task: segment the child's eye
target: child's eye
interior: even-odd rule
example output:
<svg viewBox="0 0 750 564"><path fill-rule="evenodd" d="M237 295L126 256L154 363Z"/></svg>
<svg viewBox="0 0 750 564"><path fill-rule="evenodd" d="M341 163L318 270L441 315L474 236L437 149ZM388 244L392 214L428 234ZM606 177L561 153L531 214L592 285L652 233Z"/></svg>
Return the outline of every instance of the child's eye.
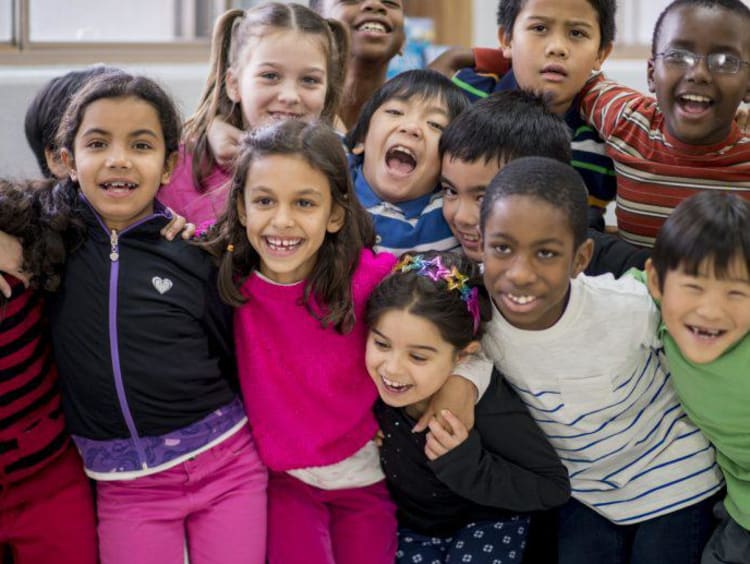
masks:
<svg viewBox="0 0 750 564"><path fill-rule="evenodd" d="M376 338L372 340L377 348L381 350L385 350L389 348L389 346L387 342L381 339Z"/></svg>
<svg viewBox="0 0 750 564"><path fill-rule="evenodd" d="M400 2L392 0L386 0L382 3L388 6L394 8L401 8L401 6Z"/></svg>
<svg viewBox="0 0 750 564"><path fill-rule="evenodd" d="M540 249L537 253L538 257L542 259L546 260L554 258L559 254L555 251L554 251L547 249Z"/></svg>
<svg viewBox="0 0 750 564"><path fill-rule="evenodd" d="M92 140L88 142L84 145L88 148L93 149L98 149L103 148L107 145L104 141L100 140Z"/></svg>
<svg viewBox="0 0 750 564"><path fill-rule="evenodd" d="M297 205L302 208L311 208L315 206L315 202L311 200L307 199L302 199L298 200Z"/></svg>
<svg viewBox="0 0 750 564"><path fill-rule="evenodd" d="M275 80L279 78L279 73L270 71L262 72L259 76L264 79L267 80Z"/></svg>
<svg viewBox="0 0 750 564"><path fill-rule="evenodd" d="M322 83L322 79L318 77L314 76L307 76L302 79L303 84L310 86L316 86Z"/></svg>
<svg viewBox="0 0 750 564"><path fill-rule="evenodd" d="M400 110L395 108L384 108L384 113L395 116L401 116L405 114Z"/></svg>
<svg viewBox="0 0 750 564"><path fill-rule="evenodd" d="M570 31L570 35L575 38L579 39L580 38L587 38L588 36L589 35L585 32L581 30L575 30L575 29Z"/></svg>
<svg viewBox="0 0 750 564"><path fill-rule="evenodd" d="M536 32L541 33L545 31L546 30L546 26L542 24L535 24L530 27L530 30Z"/></svg>
<svg viewBox="0 0 750 564"><path fill-rule="evenodd" d="M149 143L144 141L140 141L135 143L134 144L134 148L138 150L146 151L152 149L152 145Z"/></svg>
<svg viewBox="0 0 750 564"><path fill-rule="evenodd" d="M442 186L444 198L447 199L454 199L457 197L457 193L454 188L444 185Z"/></svg>
<svg viewBox="0 0 750 564"><path fill-rule="evenodd" d="M484 192L480 193L476 196L476 202L479 203L483 202L485 196Z"/></svg>
<svg viewBox="0 0 750 564"><path fill-rule="evenodd" d="M271 198L267 197L259 197L253 200L253 204L258 206L265 207L272 205L273 201Z"/></svg>
<svg viewBox="0 0 750 564"><path fill-rule="evenodd" d="M437 130L442 132L445 128L445 127L446 126L441 123L434 121L429 121L427 122L429 126Z"/></svg>
<svg viewBox="0 0 750 564"><path fill-rule="evenodd" d="M682 286L686 289L693 292L702 292L703 290L702 286L699 285L694 283L686 283Z"/></svg>
<svg viewBox="0 0 750 564"><path fill-rule="evenodd" d="M428 358L422 355L420 355L416 353L412 353L411 352L410 357L414 362L419 363L423 363L429 360L428 359Z"/></svg>
<svg viewBox="0 0 750 564"><path fill-rule="evenodd" d="M738 298L742 299L750 297L750 296L746 291L740 290L730 290L728 295L732 298Z"/></svg>
<svg viewBox="0 0 750 564"><path fill-rule="evenodd" d="M511 250L510 246L506 244L497 244L492 247L495 253L501 255L506 255L510 254Z"/></svg>

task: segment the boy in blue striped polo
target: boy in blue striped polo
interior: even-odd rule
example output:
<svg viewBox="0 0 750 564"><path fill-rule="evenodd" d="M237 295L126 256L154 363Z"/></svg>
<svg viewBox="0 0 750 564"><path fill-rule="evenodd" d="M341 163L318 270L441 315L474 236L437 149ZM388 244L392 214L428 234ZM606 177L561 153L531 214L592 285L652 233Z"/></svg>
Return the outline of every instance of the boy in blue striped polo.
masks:
<svg viewBox="0 0 750 564"><path fill-rule="evenodd" d="M578 107L578 94L593 71L598 70L611 52L615 35L616 0L499 0L497 17L500 50L493 62L500 74L483 73L478 67L462 69L453 77L453 82L460 87L471 101L483 98L493 92L520 88L544 95L553 111L565 119L572 132L572 166L583 176L589 195L589 225L603 231L603 214L607 204L615 198L617 185L613 163L605 152L605 145L594 130L582 120ZM512 59L512 70L507 69Z"/></svg>
<svg viewBox="0 0 750 564"><path fill-rule="evenodd" d="M351 152L350 166L356 194L373 219L376 233L376 250L392 252L397 255L407 251L441 250L446 251L457 249L458 244L442 215L442 192L439 184L440 166L438 143L444 128L469 105L459 89L446 78L434 71L415 70L399 74L379 88L363 108L358 121L347 137L346 142Z"/></svg>
<svg viewBox="0 0 750 564"><path fill-rule="evenodd" d="M559 510L559 560L561 564L610 564L614 562L676 564L698 562L713 525L711 510L723 482L711 445L687 417L674 390L658 333L660 316L644 285L628 275L616 280L610 275L590 277L581 274L591 257L592 241L587 238L587 200L585 186L572 166L540 156L512 160L491 181L482 204L480 223L483 243L484 281L495 308L481 347L520 396L570 472L572 500Z"/></svg>

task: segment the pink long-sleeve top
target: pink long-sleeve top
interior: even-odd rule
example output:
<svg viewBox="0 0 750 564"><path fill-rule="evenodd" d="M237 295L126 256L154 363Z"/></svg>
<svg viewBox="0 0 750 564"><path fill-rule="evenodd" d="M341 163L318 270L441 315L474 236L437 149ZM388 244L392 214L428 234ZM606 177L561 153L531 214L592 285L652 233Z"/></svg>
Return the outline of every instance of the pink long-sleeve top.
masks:
<svg viewBox="0 0 750 564"><path fill-rule="evenodd" d="M255 272L249 277L241 290L249 299L235 314L235 339L240 382L245 406L262 460L270 469L278 471L334 464L351 456L376 434L377 427L372 408L378 393L365 367L366 325L364 319L366 303L371 291L392 269L396 259L388 253L376 255L364 249L352 281L352 291L356 321L353 331L342 336L331 327L325 328L307 310L302 302L305 281L290 285L278 285Z"/></svg>
<svg viewBox="0 0 750 564"><path fill-rule="evenodd" d="M177 163L169 182L160 188L158 195L159 201L198 226L209 224L213 224L226 208L226 203L229 193L229 185L232 174L215 165L209 175L204 179L205 191L200 191L195 184L192 173L192 155L183 144L180 148Z"/></svg>

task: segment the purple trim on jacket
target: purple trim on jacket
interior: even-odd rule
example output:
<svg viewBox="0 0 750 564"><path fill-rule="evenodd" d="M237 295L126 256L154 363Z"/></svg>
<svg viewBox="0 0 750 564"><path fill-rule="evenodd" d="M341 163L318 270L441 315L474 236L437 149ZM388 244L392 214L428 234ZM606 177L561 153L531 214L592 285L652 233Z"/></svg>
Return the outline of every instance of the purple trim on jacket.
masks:
<svg viewBox="0 0 750 564"><path fill-rule="evenodd" d="M113 473L140 471L166 464L172 460L191 453L210 443L229 431L246 417L244 407L238 397L225 406L214 411L204 418L186 427L160 436L156 436L108 440L93 440L78 436L72 437L83 459L84 465L88 471L98 473ZM139 463L139 452L144 452L145 459Z"/></svg>

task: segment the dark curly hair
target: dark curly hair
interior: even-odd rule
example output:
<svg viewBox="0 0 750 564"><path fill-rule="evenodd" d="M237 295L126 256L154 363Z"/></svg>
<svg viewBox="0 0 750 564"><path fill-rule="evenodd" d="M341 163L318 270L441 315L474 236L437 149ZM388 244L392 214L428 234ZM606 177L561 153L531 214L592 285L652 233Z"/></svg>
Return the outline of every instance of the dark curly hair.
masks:
<svg viewBox="0 0 750 564"><path fill-rule="evenodd" d="M29 273L31 286L49 291L55 291L60 286L64 263L67 255L85 236L85 225L71 212L76 200L75 191L69 182L57 183L51 180L39 181L20 181L0 180L0 229L20 240L23 248L23 269Z"/></svg>

